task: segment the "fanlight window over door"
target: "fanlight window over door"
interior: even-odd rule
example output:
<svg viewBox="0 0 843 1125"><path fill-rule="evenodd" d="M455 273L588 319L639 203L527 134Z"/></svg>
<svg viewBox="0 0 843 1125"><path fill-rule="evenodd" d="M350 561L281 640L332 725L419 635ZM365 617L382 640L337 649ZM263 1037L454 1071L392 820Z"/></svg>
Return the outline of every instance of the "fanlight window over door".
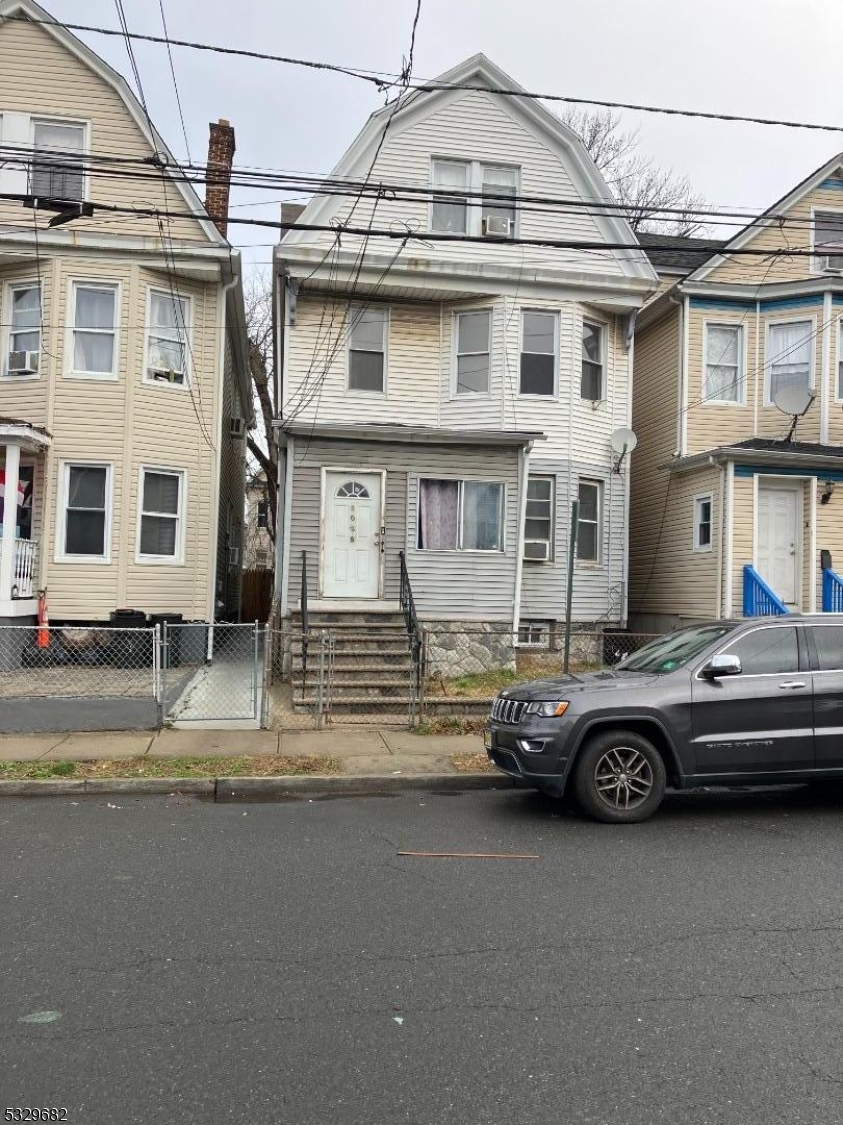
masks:
<svg viewBox="0 0 843 1125"><path fill-rule="evenodd" d="M348 481L339 487L336 492L337 498L370 498L369 490L361 484L355 481Z"/></svg>

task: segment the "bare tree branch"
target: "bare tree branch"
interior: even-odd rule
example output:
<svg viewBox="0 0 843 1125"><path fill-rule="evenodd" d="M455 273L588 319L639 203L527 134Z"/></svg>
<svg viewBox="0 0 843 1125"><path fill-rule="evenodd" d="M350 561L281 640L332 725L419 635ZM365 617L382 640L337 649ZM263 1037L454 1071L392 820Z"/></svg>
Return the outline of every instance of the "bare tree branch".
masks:
<svg viewBox="0 0 843 1125"><path fill-rule="evenodd" d="M249 347L249 360L257 427L253 434L249 435L247 447L253 463L252 474L260 473L265 480L265 491L268 504L268 533L274 545L276 532L278 455L272 425L275 409L271 376L273 357L272 289L270 279L261 274L254 274L247 283L244 295Z"/></svg>
<svg viewBox="0 0 843 1125"><path fill-rule="evenodd" d="M708 226L693 215L705 204L703 197L693 191L688 177L676 175L673 171L659 168L652 159L636 151L639 143L638 131L627 132L622 129L619 115L615 112L571 108L561 118L580 138L618 201L624 206L626 217L635 233L648 231L684 236L705 232ZM665 208L681 208L681 214L665 214Z"/></svg>

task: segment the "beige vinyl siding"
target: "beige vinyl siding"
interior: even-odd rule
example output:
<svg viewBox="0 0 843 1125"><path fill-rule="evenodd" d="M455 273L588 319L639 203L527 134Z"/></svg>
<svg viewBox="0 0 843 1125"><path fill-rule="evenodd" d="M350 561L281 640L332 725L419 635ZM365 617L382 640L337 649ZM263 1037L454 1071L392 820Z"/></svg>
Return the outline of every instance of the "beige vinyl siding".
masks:
<svg viewBox="0 0 843 1125"><path fill-rule="evenodd" d="M731 611L734 616L741 617L743 610L743 565L753 564L755 527L754 487L753 478L737 476L734 479L732 513L732 604Z"/></svg>
<svg viewBox="0 0 843 1125"><path fill-rule="evenodd" d="M289 567L289 604L297 606L300 586L302 550L307 552L309 597L319 597L319 534L321 503L321 467L358 469L370 471L386 470L385 598L396 601L399 593L399 551L405 549L417 611L421 617L454 619L511 620L513 608L517 530L518 454L515 448L421 445L296 439L294 445L294 474ZM505 552L422 551L417 549L418 482L421 477L448 477L502 482L506 485Z"/></svg>
<svg viewBox="0 0 843 1125"><path fill-rule="evenodd" d="M833 303L832 308L832 320L827 329L829 337L829 412L828 442L832 444L843 446L843 398L840 394L841 384L839 365L843 360L843 352L840 347L840 334L843 323L843 303ZM840 566L843 568L843 559Z"/></svg>
<svg viewBox="0 0 843 1125"><path fill-rule="evenodd" d="M521 194L581 198L572 175L550 146L507 103L507 99L483 93L469 92L446 97L435 112L390 128L371 175L388 183L409 183L416 187L430 183L432 157L520 167ZM436 243L432 250L419 243L411 243L401 253L402 263L415 262L420 272L433 260L503 262L515 268L569 266L584 274L599 273L620 276L622 272L611 251L586 253L530 246L525 256L520 249L492 239L488 244ZM526 239L585 240L599 242L603 238L593 217L583 208L569 214L524 211L519 217L519 236ZM413 229L430 230L429 204L421 195L414 201L379 199L376 205L365 199L354 204L354 225L368 227L375 206L375 226L387 227L394 222L408 222ZM377 238L368 240L369 252L393 256L399 248L395 242ZM343 235L343 250L356 249L361 239ZM354 201L348 201L338 210L337 219L344 223ZM328 247L331 235L314 236L313 244Z"/></svg>
<svg viewBox="0 0 843 1125"><path fill-rule="evenodd" d="M91 150L94 155L141 159L151 156L152 150L119 94L105 81L38 24L10 21L0 23L0 116L11 113L89 121ZM144 204L181 212L187 211L186 201L171 182L166 191L160 176L147 167L145 181L115 176L90 176L89 198L93 201L132 207L142 198ZM84 220L86 234L137 235L160 236L156 220L123 215L118 219L102 214ZM0 201L0 223L32 231L34 213L18 204ZM195 219L170 219L167 232L171 238L207 243L209 239ZM50 216L45 214L38 216L38 226L45 226ZM144 168L133 169L144 175Z"/></svg>
<svg viewBox="0 0 843 1125"><path fill-rule="evenodd" d="M776 223L762 228L744 247L767 251L784 250L811 250L810 222L812 210L843 211L843 191L835 189L817 188L784 213L787 219L801 220L781 228ZM807 279L816 275L811 256L797 257L784 256L770 260L761 255L734 256L710 272L705 278L706 282L769 283Z"/></svg>
<svg viewBox="0 0 843 1125"><path fill-rule="evenodd" d="M816 508L817 516L816 553L809 576L816 582L817 609L821 609L822 601L820 559L820 552L824 549L831 551L833 568L838 575L843 575L843 518L841 514L841 491L843 484L838 482L835 493L827 504L821 504L820 499L822 494L823 478L821 472L816 482L817 493ZM810 512L810 485L806 501L806 510Z"/></svg>
<svg viewBox="0 0 843 1125"><path fill-rule="evenodd" d="M206 618L210 601L210 496L216 452L205 442L196 414L204 417L209 438L215 446L216 395L218 287L179 282L179 293L192 299L192 391L143 383L147 285L168 287L167 277L121 260L81 257L58 260L59 285L56 312L63 329L57 332L50 376L44 380L49 398L49 425L54 441L46 459L45 495L48 515L42 541L43 577L49 589L50 609L55 619L101 619L118 606L126 605L150 612L180 612L189 618ZM111 564L56 561L61 463L89 462L112 464ZM117 380L78 379L65 373L67 335L67 297L70 278L121 282L122 286ZM138 488L141 465L184 471L186 475L185 537L184 564L137 564Z"/></svg>
<svg viewBox="0 0 843 1125"><path fill-rule="evenodd" d="M629 554L629 615L661 611L680 612L680 607L671 605L662 595L661 578L672 565L659 543L662 512L668 502L668 489L672 488L669 470L658 467L669 460L676 448L677 414L679 398L680 320L678 309L672 308L660 319L636 333L632 425L638 439L638 445L631 459Z"/></svg>

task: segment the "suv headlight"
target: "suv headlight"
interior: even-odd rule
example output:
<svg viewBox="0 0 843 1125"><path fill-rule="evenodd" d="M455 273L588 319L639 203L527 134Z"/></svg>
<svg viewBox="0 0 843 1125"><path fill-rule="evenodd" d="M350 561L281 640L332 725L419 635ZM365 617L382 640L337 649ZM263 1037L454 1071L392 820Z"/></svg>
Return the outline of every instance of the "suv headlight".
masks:
<svg viewBox="0 0 843 1125"><path fill-rule="evenodd" d="M525 709L526 714L538 715L542 717L557 717L563 715L570 704L566 701L537 701L528 703Z"/></svg>

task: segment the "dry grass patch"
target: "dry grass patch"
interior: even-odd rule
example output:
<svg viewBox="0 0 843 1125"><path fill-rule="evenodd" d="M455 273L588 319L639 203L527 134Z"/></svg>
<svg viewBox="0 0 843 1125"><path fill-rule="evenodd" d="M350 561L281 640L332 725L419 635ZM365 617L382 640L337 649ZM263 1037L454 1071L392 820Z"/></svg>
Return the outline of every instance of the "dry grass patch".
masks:
<svg viewBox="0 0 843 1125"><path fill-rule="evenodd" d="M482 734L486 723L485 718L462 718L450 716L440 716L424 720L412 729L412 733L422 736L457 735Z"/></svg>
<svg viewBox="0 0 843 1125"><path fill-rule="evenodd" d="M34 780L58 778L83 779L177 778L213 778L221 776L296 776L334 774L341 772L338 759L324 756L272 756L136 758L112 760L86 761L14 761L0 762L0 780Z"/></svg>
<svg viewBox="0 0 843 1125"><path fill-rule="evenodd" d="M452 755L451 762L457 772L464 773L493 773L495 768L492 764L485 753L471 753L465 752Z"/></svg>

